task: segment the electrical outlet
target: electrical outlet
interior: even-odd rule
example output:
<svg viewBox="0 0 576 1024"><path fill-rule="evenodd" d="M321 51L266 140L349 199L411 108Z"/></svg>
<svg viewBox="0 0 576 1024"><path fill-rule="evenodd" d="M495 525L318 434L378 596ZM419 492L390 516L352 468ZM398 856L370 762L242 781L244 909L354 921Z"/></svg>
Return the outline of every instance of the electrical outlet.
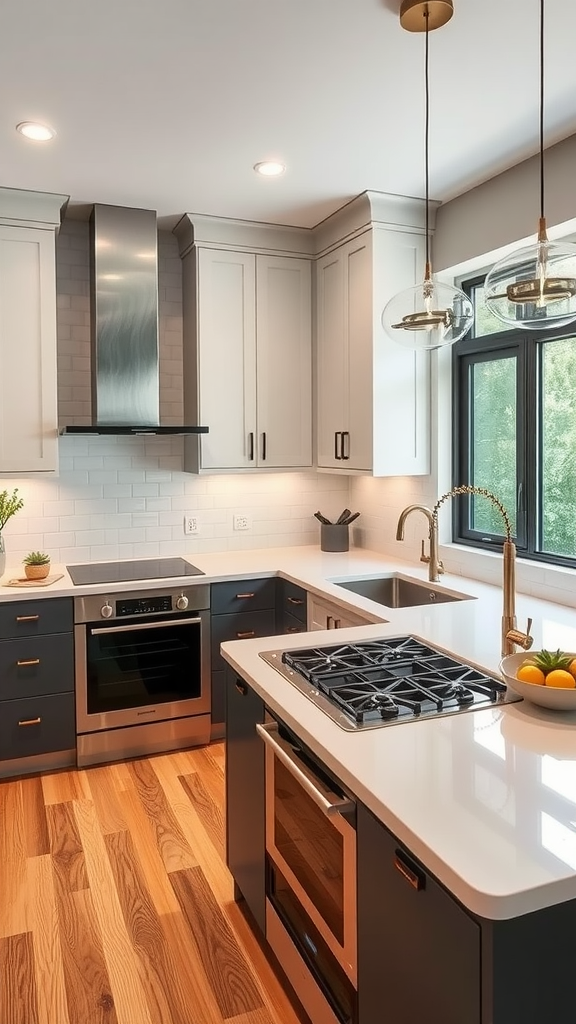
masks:
<svg viewBox="0 0 576 1024"><path fill-rule="evenodd" d="M248 516L244 514L234 514L233 519L233 526L234 530L249 530L251 527L251 522Z"/></svg>
<svg viewBox="0 0 576 1024"><path fill-rule="evenodd" d="M186 513L184 516L184 534L188 535L197 534L199 531L199 527L198 518L195 514L191 513Z"/></svg>

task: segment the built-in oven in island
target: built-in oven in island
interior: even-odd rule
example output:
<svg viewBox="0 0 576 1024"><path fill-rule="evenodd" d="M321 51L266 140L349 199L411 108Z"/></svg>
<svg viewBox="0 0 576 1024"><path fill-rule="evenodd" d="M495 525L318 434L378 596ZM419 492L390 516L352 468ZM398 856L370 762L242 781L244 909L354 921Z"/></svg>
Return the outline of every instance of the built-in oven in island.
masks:
<svg viewBox="0 0 576 1024"><path fill-rule="evenodd" d="M78 766L84 766L210 742L210 700L209 585L200 584L193 586L80 597L74 599L76 706Z"/></svg>
<svg viewBox="0 0 576 1024"><path fill-rule="evenodd" d="M266 813L266 938L311 1020L316 1024L354 1024L357 1019L356 821L356 802L310 755L293 735L275 721L270 720L255 726L265 745Z"/></svg>

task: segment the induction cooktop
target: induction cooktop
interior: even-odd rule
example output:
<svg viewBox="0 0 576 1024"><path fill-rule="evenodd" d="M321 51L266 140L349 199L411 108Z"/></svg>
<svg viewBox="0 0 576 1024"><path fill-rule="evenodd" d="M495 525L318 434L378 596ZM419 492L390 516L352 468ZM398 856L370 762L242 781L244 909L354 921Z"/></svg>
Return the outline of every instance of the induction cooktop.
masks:
<svg viewBox="0 0 576 1024"><path fill-rule="evenodd" d="M81 564L66 566L68 572L74 585L85 585L145 580L168 579L175 577L187 577L205 574L199 569L181 557L172 558L143 559L137 560Z"/></svg>

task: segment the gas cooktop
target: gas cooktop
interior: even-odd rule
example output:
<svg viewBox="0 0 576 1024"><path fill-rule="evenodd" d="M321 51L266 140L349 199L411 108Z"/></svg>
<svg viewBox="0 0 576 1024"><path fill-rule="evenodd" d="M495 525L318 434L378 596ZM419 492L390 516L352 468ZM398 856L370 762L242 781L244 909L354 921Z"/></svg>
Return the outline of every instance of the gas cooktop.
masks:
<svg viewBox="0 0 576 1024"><path fill-rule="evenodd" d="M204 575L202 571L184 559L179 557L171 558L143 559L139 560L81 564L66 566L68 572L74 585L85 585L158 579Z"/></svg>
<svg viewBox="0 0 576 1024"><path fill-rule="evenodd" d="M279 672L344 729L354 731L462 712L498 704L516 702L521 698L509 691L503 682L412 636L400 636L361 642L285 651L279 650L261 653L260 657Z"/></svg>

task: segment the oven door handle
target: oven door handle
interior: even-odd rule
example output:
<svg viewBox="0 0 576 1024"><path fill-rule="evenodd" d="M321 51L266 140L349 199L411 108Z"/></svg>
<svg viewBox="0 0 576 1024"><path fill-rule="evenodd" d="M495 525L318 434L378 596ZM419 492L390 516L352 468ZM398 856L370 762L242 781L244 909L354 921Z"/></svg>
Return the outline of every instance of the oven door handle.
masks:
<svg viewBox="0 0 576 1024"><path fill-rule="evenodd" d="M132 631L136 629L141 630L157 629L169 626L183 626L200 624L202 620L198 617L162 621L157 621L145 623L140 623L136 621L129 624L103 628L94 628L90 631L92 636L94 636Z"/></svg>
<svg viewBox="0 0 576 1024"><path fill-rule="evenodd" d="M265 743L279 760L300 784L306 792L327 817L338 814L356 811L355 802L350 799L344 798L334 793L304 765L299 764L292 758L292 746L280 736L278 724L274 722L263 725L257 722L256 730Z"/></svg>

